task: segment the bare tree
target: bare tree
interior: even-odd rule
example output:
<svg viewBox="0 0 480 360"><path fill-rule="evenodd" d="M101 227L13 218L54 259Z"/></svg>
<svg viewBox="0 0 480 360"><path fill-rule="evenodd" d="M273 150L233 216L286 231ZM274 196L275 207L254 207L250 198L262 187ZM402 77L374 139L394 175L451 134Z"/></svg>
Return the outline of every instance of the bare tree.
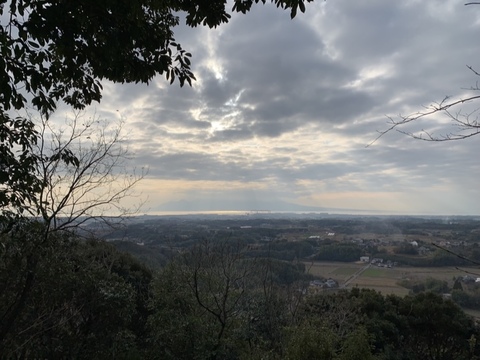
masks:
<svg viewBox="0 0 480 360"><path fill-rule="evenodd" d="M250 300L248 291L253 273L253 263L244 260L240 244L236 243L221 242L204 240L183 257L187 272L183 273L184 281L193 293L198 305L208 313L214 320L216 324L216 338L213 349L214 353L219 349L224 340L226 331L231 327L234 320L242 316L245 311L245 303Z"/></svg>
<svg viewBox="0 0 480 360"><path fill-rule="evenodd" d="M30 212L32 216L40 216L50 230L64 230L76 227L92 219L98 219L109 223L115 219L136 213L141 202L133 194L133 188L145 175L145 168L139 172L134 168L129 168L128 163L130 156L122 134L123 122L115 123L102 120L95 116L88 117L83 113L76 112L72 118L66 120L64 126L56 129L50 120L42 119L40 125L40 139L36 146L36 150L40 159L36 170L43 186L34 206ZM125 201L135 199L126 206Z"/></svg>
<svg viewBox="0 0 480 360"><path fill-rule="evenodd" d="M457 98L445 97L442 101L425 106L424 110L407 115L400 115L396 118L388 116L388 120L389 128L378 132L379 134L368 146L373 144L384 135L394 130L418 140L439 142L446 141L463 140L480 134L480 108L466 109L461 106L480 100L480 95L475 95L474 92L480 92L480 85L477 81L476 86L472 86L469 90L473 92L468 96ZM442 116L451 122L452 127L452 131L437 135L430 131L423 129L417 132L408 131L403 129L409 124L418 123L434 116ZM478 77L480 73L475 70L470 66L466 66Z"/></svg>

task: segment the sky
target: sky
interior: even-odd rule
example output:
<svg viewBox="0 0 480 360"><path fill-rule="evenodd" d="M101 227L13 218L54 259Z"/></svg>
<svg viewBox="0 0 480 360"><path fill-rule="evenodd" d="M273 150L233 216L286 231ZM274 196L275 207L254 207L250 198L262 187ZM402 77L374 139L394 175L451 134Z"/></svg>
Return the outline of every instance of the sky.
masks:
<svg viewBox="0 0 480 360"><path fill-rule="evenodd" d="M471 88L479 79L466 66L472 66L480 71L478 37L480 30L480 6L465 6L463 1L430 0L386 1L382 0L327 0L306 4L306 14L299 13L292 21L289 13L270 4L254 6L249 14L233 14L231 21L215 29L179 27L174 29L176 39L192 55L192 68L197 79L191 88L171 85L162 77L155 78L149 85L104 83L103 100L88 110L106 119L124 119L126 133L135 166L148 168L148 174L136 189L146 201L142 212L248 210L349 212L388 214L480 215L479 158L480 136L453 142L427 142L413 139L396 131L389 132L371 145L380 131L387 129L389 119L414 113L450 95L453 99L472 94ZM457 130L444 116L436 115L401 129L408 132L426 130L437 136ZM472 111L480 102L464 104L463 111Z"/></svg>

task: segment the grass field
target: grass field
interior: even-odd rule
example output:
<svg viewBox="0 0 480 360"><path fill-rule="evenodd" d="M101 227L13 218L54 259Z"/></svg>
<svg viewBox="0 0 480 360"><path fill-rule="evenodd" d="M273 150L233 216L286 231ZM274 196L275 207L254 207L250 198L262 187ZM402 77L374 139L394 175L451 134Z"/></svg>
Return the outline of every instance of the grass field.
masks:
<svg viewBox="0 0 480 360"><path fill-rule="evenodd" d="M477 319L477 321L480 320L480 311L478 310L467 309L463 308L464 312Z"/></svg>
<svg viewBox="0 0 480 360"><path fill-rule="evenodd" d="M343 282L362 267L362 264L350 263L328 262L313 262L311 263L305 263L307 272L311 273L311 274L325 278L332 278L341 283Z"/></svg>
<svg viewBox="0 0 480 360"><path fill-rule="evenodd" d="M357 287L374 289L382 293L386 294L407 295L409 290L398 285L398 282L404 279L421 281L430 278L447 281L452 285L453 277L465 276L465 272L451 267L427 268L405 267L383 268L371 266L362 272L350 282L347 288ZM340 286L356 272L365 267L364 263L319 262L318 262L305 263L306 269L311 274L325 278L332 278L336 280ZM472 269L464 268L468 271L474 270L478 271L478 269Z"/></svg>
<svg viewBox="0 0 480 360"><path fill-rule="evenodd" d="M341 267L333 270L332 273L333 275L344 276L348 276L354 274L357 270L358 272L358 268L346 267L345 268Z"/></svg>
<svg viewBox="0 0 480 360"><path fill-rule="evenodd" d="M399 272L394 269L384 269L371 267L363 272L361 276L368 277L391 278L394 277L396 278L400 276Z"/></svg>

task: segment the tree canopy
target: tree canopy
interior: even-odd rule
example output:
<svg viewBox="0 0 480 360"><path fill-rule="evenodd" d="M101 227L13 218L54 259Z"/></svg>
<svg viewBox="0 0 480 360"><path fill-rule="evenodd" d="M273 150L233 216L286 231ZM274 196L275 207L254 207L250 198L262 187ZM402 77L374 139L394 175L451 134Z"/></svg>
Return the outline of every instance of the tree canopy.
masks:
<svg viewBox="0 0 480 360"><path fill-rule="evenodd" d="M144 1L110 0L102 1L84 0L75 2L24 0L1 0L0 5L0 14L4 20L0 29L0 49L2 56L0 60L2 104L5 110L23 108L27 103L27 96L31 96L31 105L47 114L55 109L57 101L62 100L76 108L81 108L101 98L102 87L100 81L104 79L119 83L130 82L148 83L157 74L164 75L173 83L176 77L182 86L186 80L190 85L194 77L190 69L190 55L175 41L173 28L180 23L180 14L184 11L186 24L193 27L200 25L214 27L227 22L231 16L225 0L175 0L156 0ZM293 19L298 10L305 11L304 0L271 0L278 7L290 10ZM245 13L251 9L252 5L267 0L236 0L231 11Z"/></svg>

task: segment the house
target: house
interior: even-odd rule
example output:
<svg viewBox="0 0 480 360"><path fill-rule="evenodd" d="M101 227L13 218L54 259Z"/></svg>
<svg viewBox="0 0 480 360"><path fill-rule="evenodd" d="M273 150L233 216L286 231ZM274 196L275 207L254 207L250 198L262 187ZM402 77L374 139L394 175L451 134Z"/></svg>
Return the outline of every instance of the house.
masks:
<svg viewBox="0 0 480 360"><path fill-rule="evenodd" d="M316 280L310 281L310 286L316 288L323 288L321 289L330 288L334 288L338 287L338 283L334 279L330 278L326 280Z"/></svg>
<svg viewBox="0 0 480 360"><path fill-rule="evenodd" d="M360 238L355 238L350 240L352 241L350 242L361 245L362 244L364 243L364 240Z"/></svg>
<svg viewBox="0 0 480 360"><path fill-rule="evenodd" d="M324 283L322 280L315 279L317 280L310 281L310 286L323 287Z"/></svg>
<svg viewBox="0 0 480 360"><path fill-rule="evenodd" d="M471 283L475 283L477 278L470 275L466 275L462 277L462 282L467 283L465 284Z"/></svg>
<svg viewBox="0 0 480 360"><path fill-rule="evenodd" d="M422 246L418 248L418 254L421 255L427 255L431 250L424 246Z"/></svg>
<svg viewBox="0 0 480 360"><path fill-rule="evenodd" d="M366 263L370 262L370 260L369 256L361 256L360 259L360 261Z"/></svg>
<svg viewBox="0 0 480 360"><path fill-rule="evenodd" d="M338 283L333 279L329 278L325 283L325 285L329 288L331 288L338 287Z"/></svg>

